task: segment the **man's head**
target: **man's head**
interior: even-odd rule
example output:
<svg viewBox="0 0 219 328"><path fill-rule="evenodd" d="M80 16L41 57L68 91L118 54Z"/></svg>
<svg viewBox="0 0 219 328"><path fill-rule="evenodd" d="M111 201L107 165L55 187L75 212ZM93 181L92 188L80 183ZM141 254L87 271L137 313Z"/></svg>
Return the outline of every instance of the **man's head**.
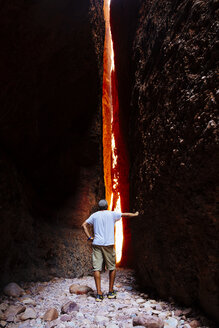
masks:
<svg viewBox="0 0 219 328"><path fill-rule="evenodd" d="M103 200L100 200L98 204L101 211L102 210L106 210L108 208L108 204L106 200L105 199L101 199Z"/></svg>

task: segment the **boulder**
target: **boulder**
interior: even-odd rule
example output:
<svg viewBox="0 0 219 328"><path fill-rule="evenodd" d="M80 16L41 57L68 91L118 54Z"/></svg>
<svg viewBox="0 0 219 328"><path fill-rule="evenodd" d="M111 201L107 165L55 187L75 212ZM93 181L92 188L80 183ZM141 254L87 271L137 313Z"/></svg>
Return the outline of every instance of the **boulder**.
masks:
<svg viewBox="0 0 219 328"><path fill-rule="evenodd" d="M69 287L69 291L71 294L75 294L79 295L88 294L89 292L93 292L92 288L89 288L91 287L84 285L74 284Z"/></svg>
<svg viewBox="0 0 219 328"><path fill-rule="evenodd" d="M57 309L53 308L51 308L47 310L43 317L43 320L46 321L52 321L58 318L58 313Z"/></svg>
<svg viewBox="0 0 219 328"><path fill-rule="evenodd" d="M13 282L5 286L3 290L4 294L8 296L17 297L21 296L24 292L24 290L17 284Z"/></svg>
<svg viewBox="0 0 219 328"><path fill-rule="evenodd" d="M79 311L79 306L74 302L70 301L68 302L62 306L61 311L61 313L65 314L69 314L73 312L74 311Z"/></svg>
<svg viewBox="0 0 219 328"><path fill-rule="evenodd" d="M154 316L144 315L140 315L142 316L138 316L134 318L133 319L133 326L143 326L149 328L162 328L164 327L164 323L161 319Z"/></svg>

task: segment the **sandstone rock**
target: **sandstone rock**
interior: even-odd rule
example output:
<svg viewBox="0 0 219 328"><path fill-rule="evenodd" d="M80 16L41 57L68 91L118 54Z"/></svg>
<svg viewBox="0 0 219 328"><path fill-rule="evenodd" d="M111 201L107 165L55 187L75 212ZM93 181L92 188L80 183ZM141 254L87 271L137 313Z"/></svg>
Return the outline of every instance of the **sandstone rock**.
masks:
<svg viewBox="0 0 219 328"><path fill-rule="evenodd" d="M74 311L79 311L79 306L74 302L70 301L68 302L62 306L61 311L61 313L68 314L69 314Z"/></svg>
<svg viewBox="0 0 219 328"><path fill-rule="evenodd" d="M196 320L191 320L193 321L189 322L189 324L192 328L196 328L201 326L200 322Z"/></svg>
<svg viewBox="0 0 219 328"><path fill-rule="evenodd" d="M17 315L25 311L26 307L22 305L11 305L5 312L4 314L5 318L6 321L9 322L13 322L16 315Z"/></svg>
<svg viewBox="0 0 219 328"><path fill-rule="evenodd" d="M69 291L70 293L79 295L88 294L89 292L93 292L92 288L91 288L88 286L76 284L74 284L69 287Z"/></svg>
<svg viewBox="0 0 219 328"><path fill-rule="evenodd" d="M5 286L3 290L4 294L8 296L17 297L21 296L24 292L24 290L17 284L13 282Z"/></svg>
<svg viewBox="0 0 219 328"><path fill-rule="evenodd" d="M138 326L140 325L149 328L163 328L164 326L164 322L159 318L147 315L141 315L143 316L138 316L135 318L133 318L133 326Z"/></svg>
<svg viewBox="0 0 219 328"><path fill-rule="evenodd" d="M57 309L53 308L49 309L48 309L44 315L43 318L44 321L52 321L58 318L58 313Z"/></svg>
<svg viewBox="0 0 219 328"><path fill-rule="evenodd" d="M136 256L136 270L141 287L146 289L149 285L165 297L172 296L185 304L200 303L210 315L219 321L218 298L219 291L215 276L219 276L214 250L218 249L218 231L211 226L211 213L215 213L217 205L216 186L216 178L218 169L217 142L213 132L216 127L215 82L217 71L215 53L217 28L214 24L209 9L217 10L218 1L151 1L111 0L111 25L114 44L114 50L119 90L120 109L124 116L129 114L129 122L127 134L129 142L128 147L131 165L129 174L131 190L130 205L140 208L139 225L131 225L133 245ZM172 238L176 241L180 241L180 245L176 245L171 260L171 265L164 265L164 269L155 279L151 278L162 262L163 257L156 250L161 241L165 244L165 259L171 254ZM188 190L192 190L189 199L186 211L189 219L185 221L185 213L181 204L187 202ZM129 76L131 83L125 83L124 72L126 66ZM181 124L181 114L191 110L193 118L184 116ZM169 183L174 169L178 171L174 178L174 182ZM174 148L179 150L174 158L170 150ZM191 84L188 91L186 81L188 75ZM159 64L152 63L155 55L159 60ZM164 106L167 113L156 111ZM205 185L202 197L200 193L200 187ZM172 197L165 197L167 188ZM163 198L163 204L158 208L157 204ZM168 215L164 214L166 208L170 209ZM187 259L186 263L181 261L182 257ZM211 181L210 187L204 181ZM148 220L150 211L153 218ZM200 45L199 50L195 50L196 45ZM207 67L210 61L211 65L210 71ZM203 134L207 124L209 129ZM148 245L158 245L151 249ZM171 24L166 25L167 17ZM175 80L176 75L181 88ZM203 243L206 247L201 253ZM197 179L194 172L199 172ZM132 143L140 145L135 148ZM160 240L155 239L159 233ZM190 257L187 253L191 247ZM187 238L188 230L191 238ZM121 22L117 17L123 17ZM210 200L206 195L212 195ZM194 16L198 17L194 23ZM211 28L211 37L208 32ZM171 226L170 230L164 227ZM209 57L205 56L207 50ZM175 53L175 48L180 50ZM146 71L150 66L150 72ZM206 98L202 96L204 91ZM180 166L180 162L186 165ZM161 68L161 63L165 63Z"/></svg>
<svg viewBox="0 0 219 328"><path fill-rule="evenodd" d="M178 320L172 317L169 318L165 320L164 321L164 328L176 328L178 325Z"/></svg>
<svg viewBox="0 0 219 328"><path fill-rule="evenodd" d="M68 322L71 321L72 317L70 315L66 314L65 314L61 316L60 319L60 320L64 322Z"/></svg>
<svg viewBox="0 0 219 328"><path fill-rule="evenodd" d="M30 319L35 319L37 318L37 314L35 310L32 308L26 308L25 312L22 315L21 313L20 320L24 321Z"/></svg>

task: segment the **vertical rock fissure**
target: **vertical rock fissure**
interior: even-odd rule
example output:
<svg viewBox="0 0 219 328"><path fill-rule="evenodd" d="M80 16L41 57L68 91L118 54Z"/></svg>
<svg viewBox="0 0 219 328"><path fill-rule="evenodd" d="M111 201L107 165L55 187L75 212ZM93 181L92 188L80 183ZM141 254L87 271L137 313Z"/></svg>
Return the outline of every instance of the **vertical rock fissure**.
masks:
<svg viewBox="0 0 219 328"><path fill-rule="evenodd" d="M104 3L105 31L104 58L103 87L103 97L102 101L103 111L103 150L104 172L104 177L106 196L110 209L121 212L122 209L121 204L122 190L121 181L122 171L121 173L120 157L124 158L123 154L124 152L122 137L119 124L119 108L118 97L114 59L114 54L113 45L110 22L110 0L105 0ZM121 262L123 241L123 223L121 219L116 225L115 232L116 258L117 263Z"/></svg>

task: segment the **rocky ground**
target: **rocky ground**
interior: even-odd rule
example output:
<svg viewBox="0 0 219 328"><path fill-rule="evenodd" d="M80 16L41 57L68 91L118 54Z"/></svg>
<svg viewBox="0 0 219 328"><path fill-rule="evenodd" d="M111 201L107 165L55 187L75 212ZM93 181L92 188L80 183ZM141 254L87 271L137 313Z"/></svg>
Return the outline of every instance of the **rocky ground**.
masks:
<svg viewBox="0 0 219 328"><path fill-rule="evenodd" d="M92 276L72 279L54 278L48 282L36 282L21 283L19 287L15 285L11 284L4 288L4 292L0 297L0 327L17 328L27 328L31 327L38 328L51 328L55 327L62 328L72 327L76 328L88 327L127 328L135 326L139 327L160 328L179 328L216 327L202 315L193 309L189 308L183 308L175 304L171 300L168 302L158 299L152 299L145 293L139 292L132 271L130 270L118 269L115 286L117 290L117 299L115 300L104 298L103 302L97 303L94 298L95 284ZM108 272L102 273L102 289L105 296L108 291Z"/></svg>

